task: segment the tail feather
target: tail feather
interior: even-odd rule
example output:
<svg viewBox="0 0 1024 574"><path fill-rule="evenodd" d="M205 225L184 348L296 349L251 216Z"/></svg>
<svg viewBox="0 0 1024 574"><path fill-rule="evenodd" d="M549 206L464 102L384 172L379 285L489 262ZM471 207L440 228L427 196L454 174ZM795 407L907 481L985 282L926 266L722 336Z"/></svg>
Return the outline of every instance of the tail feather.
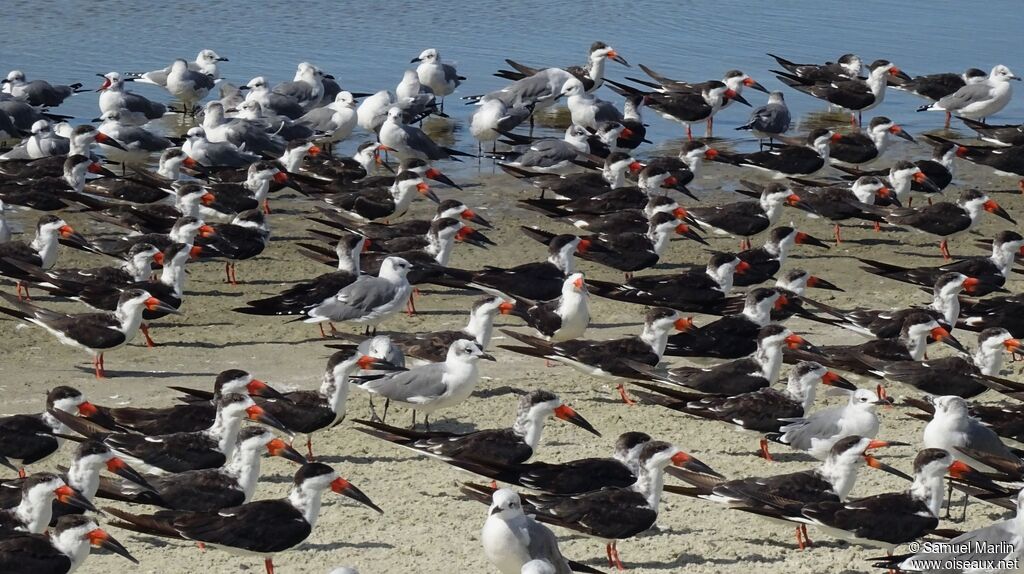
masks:
<svg viewBox="0 0 1024 574"><path fill-rule="evenodd" d="M152 515L135 515L116 508L104 507L104 511L116 517L121 520L110 522L115 526L139 533L181 539L186 539L173 527L173 519L180 514L173 511L162 511Z"/></svg>

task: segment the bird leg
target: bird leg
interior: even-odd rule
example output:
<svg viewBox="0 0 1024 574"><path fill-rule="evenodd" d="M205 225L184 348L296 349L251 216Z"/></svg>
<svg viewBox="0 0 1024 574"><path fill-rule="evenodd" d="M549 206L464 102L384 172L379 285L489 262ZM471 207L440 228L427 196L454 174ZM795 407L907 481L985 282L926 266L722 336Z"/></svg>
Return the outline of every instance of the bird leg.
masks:
<svg viewBox="0 0 1024 574"><path fill-rule="evenodd" d="M768 446L768 441L766 437L761 437L759 445L759 456L763 458L767 461L772 462L773 460L769 451Z"/></svg>
<svg viewBox="0 0 1024 574"><path fill-rule="evenodd" d="M693 141L692 133L691 128L689 124L687 124L686 128L687 140L689 141Z"/></svg>
<svg viewBox="0 0 1024 574"><path fill-rule="evenodd" d="M388 411L390 404L390 399L386 397L383 415L381 418L381 422L386 422L387 411ZM415 424L415 411L414 413L414 417L413 424Z"/></svg>
<svg viewBox="0 0 1024 574"><path fill-rule="evenodd" d="M809 547L813 545L813 543L809 537L806 524L801 524L799 528L800 528L804 542L805 547Z"/></svg>
<svg viewBox="0 0 1024 574"><path fill-rule="evenodd" d="M143 334L145 338L147 347L154 348L156 345L152 338L150 337L149 330L149 326L147 323L143 323L140 325L140 329Z"/></svg>
<svg viewBox="0 0 1024 574"><path fill-rule="evenodd" d="M621 561L621 560L617 551L617 541L613 541L610 546L611 546L611 553L613 561L615 566L618 570L622 571L626 569Z"/></svg>
<svg viewBox="0 0 1024 574"><path fill-rule="evenodd" d="M265 560L265 564L266 574L274 574L274 568L272 558L266 558Z"/></svg>
<svg viewBox="0 0 1024 574"><path fill-rule="evenodd" d="M265 199L263 203L263 210L265 214L271 214L271 210L269 204L269 200Z"/></svg>
<svg viewBox="0 0 1024 574"><path fill-rule="evenodd" d="M19 301L31 301L29 290L27 285L21 281L18 281L16 285L16 291Z"/></svg>
<svg viewBox="0 0 1024 574"><path fill-rule="evenodd" d="M834 237L837 245L842 243L840 224L834 224Z"/></svg>
<svg viewBox="0 0 1024 574"><path fill-rule="evenodd" d="M430 413L428 413L424 415L424 424L427 431L430 431L429 414Z"/></svg>
<svg viewBox="0 0 1024 574"><path fill-rule="evenodd" d="M950 129L951 121L951 112L948 111L945 113L946 117L944 127L944 129Z"/></svg>
<svg viewBox="0 0 1024 574"><path fill-rule="evenodd" d="M795 533L797 545L799 550L805 550L805 544L802 537L802 531L800 526L795 527Z"/></svg>
<svg viewBox="0 0 1024 574"><path fill-rule="evenodd" d="M626 272L624 273L625 281L630 281L633 277L633 273L629 272Z"/></svg>
<svg viewBox="0 0 1024 574"><path fill-rule="evenodd" d="M608 562L609 567L613 567L614 566L614 562L612 556L611 544L609 543L610 544L606 544L606 554Z"/></svg>
<svg viewBox="0 0 1024 574"><path fill-rule="evenodd" d="M636 401L631 398L628 394L624 386L625 385L621 383L617 385L616 389L619 393L622 400L626 405L632 406L636 404Z"/></svg>
<svg viewBox="0 0 1024 574"><path fill-rule="evenodd" d="M874 231L877 233L881 231L881 227L880 222L875 222L873 226Z"/></svg>
<svg viewBox="0 0 1024 574"><path fill-rule="evenodd" d="M19 478L25 479L27 476L26 472L24 468L19 468L18 472Z"/></svg>
<svg viewBox="0 0 1024 574"><path fill-rule="evenodd" d="M752 244L749 238L744 238L743 240L742 238L740 245L740 249L741 251L748 250L752 248Z"/></svg>
<svg viewBox="0 0 1024 574"><path fill-rule="evenodd" d="M948 485L946 500L946 511L943 519L951 519L950 509L953 490L953 485L952 481L947 481Z"/></svg>
<svg viewBox="0 0 1024 574"><path fill-rule="evenodd" d="M103 361L103 355L101 352L98 356L94 357L95 378L99 379L106 378Z"/></svg>
<svg viewBox="0 0 1024 574"><path fill-rule="evenodd" d="M945 260L951 260L952 258L950 253L948 249L948 244L947 240L943 239L940 243L940 250Z"/></svg>
<svg viewBox="0 0 1024 574"><path fill-rule="evenodd" d="M307 452L308 450L307 459L309 462L313 462L315 459L312 447L311 435L307 435Z"/></svg>
<svg viewBox="0 0 1024 574"><path fill-rule="evenodd" d="M713 116L709 116L706 122L706 137L708 138L712 137L713 131Z"/></svg>

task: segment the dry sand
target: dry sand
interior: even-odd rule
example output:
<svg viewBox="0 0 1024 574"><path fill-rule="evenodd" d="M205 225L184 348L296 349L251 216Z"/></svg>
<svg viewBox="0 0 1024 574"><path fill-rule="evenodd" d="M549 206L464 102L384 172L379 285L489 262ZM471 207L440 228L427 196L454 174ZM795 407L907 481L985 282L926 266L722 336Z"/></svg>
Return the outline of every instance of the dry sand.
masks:
<svg viewBox="0 0 1024 574"><path fill-rule="evenodd" d="M7 413L40 411L46 390L61 383L81 388L96 404L156 406L171 404L170 384L209 388L217 371L241 367L282 389L317 388L329 352L314 326L230 312L247 299L273 294L292 283L325 271L325 267L297 255L294 241L306 235L309 202L275 198L271 220L275 238L262 257L238 265L239 286L226 285L221 264L190 265L184 316L156 323L152 332L160 347L147 350L139 341L106 357L111 379L94 381L88 356L59 344L43 330L0 321L0 381ZM355 565L365 574L389 572L494 572L481 553L478 534L486 516L485 507L458 495L459 483L474 478L439 462L369 438L345 424L316 437L315 450L386 510L382 516L328 492L316 529L305 543L276 557L279 573L326 572L338 565ZM731 477L785 473L813 467L814 461L777 446L775 464L755 457L756 436L652 406L623 406L608 381L595 380L566 367L545 368L544 362L495 349L498 363L482 363L482 382L476 396L454 409L439 414L437 428L462 431L508 426L517 401L509 389L550 389L576 408L604 434L600 439L559 421L548 422L536 459L548 461L607 455L618 433L635 429L672 442ZM700 501L665 495L656 530L619 544L621 555L633 572L730 572L757 567L766 572L859 572L869 570L867 559L879 551L846 545L810 531L817 544L803 553L794 548L793 531ZM927 235L891 230L878 234L865 227L846 227L844 244L830 250L797 246L786 268L800 266L845 288L845 293L813 291L808 295L841 307L855 305L898 306L931 300L915 287L882 280L859 270L852 257L867 256L908 264L940 264L937 242ZM501 175L493 176L487 163L474 178L480 183L462 193L440 187L441 197L460 196L494 222L498 230L485 232L501 246L485 251L460 244L451 265L472 269L484 264L511 265L543 257L543 246L523 238L516 227L534 223L556 231L559 225L513 207L514 199L535 193ZM114 556L92 556L79 571L85 574L116 571L162 573L263 571L259 558L234 556L112 529L142 563L136 567ZM397 316L383 325L384 330L416 331L462 327L472 297L428 286L417 303L421 313L413 317ZM590 338L603 339L637 332L644 309L593 297ZM750 174L728 166L711 165L694 188L708 202L741 199L719 190ZM282 459L266 460L256 498L278 497L286 493L295 467ZM900 409L883 409L881 437L919 444L924 423L908 419ZM601 542L558 530L564 554L607 571ZM959 162L959 183L945 194L953 200L966 183L985 189L1013 189L1017 182ZM859 341L857 335L795 319L788 325L818 345ZM864 468L852 495L863 496L906 487L898 479ZM979 232L952 241L953 254L983 254L973 241L1007 227L1006 222L985 214ZM679 240L670 247L663 269L706 261L702 246ZM831 236L828 224L790 209L782 218L825 240ZM995 507L974 503L962 528L976 528L1005 515ZM915 447L881 450L887 461L908 472ZM104 265L104 259L63 250L59 265ZM347 406L351 419L367 415L367 398L354 390ZM590 277L620 281L622 275L583 261L580 266ZM1012 214L1024 218L1024 203L1017 195L994 195ZM101 227L73 214L68 220L90 235ZM83 308L38 296L41 305L77 312ZM732 238L708 236L714 249L735 250ZM927 153L925 146L901 146L899 151L919 158ZM433 207L418 201L413 216L427 216ZM399 410L390 422L407 425L407 413ZM889 385L897 399L912 388ZM502 316L498 326L518 326L517 321ZM960 339L973 348L974 336L963 332ZM66 461L67 448L52 464Z"/></svg>

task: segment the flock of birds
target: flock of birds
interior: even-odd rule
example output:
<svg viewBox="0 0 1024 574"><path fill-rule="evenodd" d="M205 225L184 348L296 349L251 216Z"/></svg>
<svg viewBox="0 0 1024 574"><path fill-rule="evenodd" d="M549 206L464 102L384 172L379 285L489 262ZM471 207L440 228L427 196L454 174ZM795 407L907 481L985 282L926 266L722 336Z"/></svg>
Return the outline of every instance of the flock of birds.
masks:
<svg viewBox="0 0 1024 574"><path fill-rule="evenodd" d="M129 504L103 508L118 528L263 558L270 574L274 555L303 543L316 524L323 492L334 491L382 513L368 496L326 464L315 462L311 436L342 423L350 390L369 393L372 416L353 421L359 431L493 481L465 484L463 494L490 506L481 537L485 557L503 574L599 571L563 556L550 525L602 540L610 567L624 568L616 545L654 527L663 492L706 500L793 528L801 550L811 544L807 529L887 550L875 565L899 571L934 571L930 559L1012 563L1021 556L1024 528L1016 517L965 534L938 526L953 491L1020 513L1023 452L1004 443L1021 438L1022 404L968 402L986 391L1024 401L1024 384L1001 377L1004 354L1024 353L1024 300L1005 292L1024 238L1006 229L986 243L992 255L963 257L936 267L904 267L893 261L861 259L866 272L933 291L932 303L903 309L837 308L808 297L808 289L842 290L835 284L784 263L795 245L828 248L826 242L779 222L786 207L835 222L835 243L846 220L917 230L940 238L942 255L951 260L947 240L974 229L985 212L1016 223L986 192L965 188L955 202L931 200L952 184L957 159L1024 177L1024 128L985 123L1010 101L1013 74L1006 66L910 78L892 62L845 55L834 63L798 64L774 55L781 83L849 112L854 129L844 133L822 128L794 137L783 92L772 92L743 127L763 139L760 151L736 154L692 138L691 124L706 122L765 87L740 70L700 84L673 79L641 65L646 78L606 79L605 63L629 64L615 49L599 41L590 48L586 67L534 68L513 61L496 75L511 82L495 92L462 98L477 107L468 129L480 143L477 155L439 145L415 124L444 110L444 101L466 80L433 49L423 50L395 89L366 94L348 92L316 65L301 63L293 80L273 86L260 76L237 88L220 78L221 57L211 49L146 74L103 73L96 121L73 126L53 109L84 89L8 74L0 98L0 136L22 140L0 156L0 274L17 285L0 312L48 331L60 342L90 353L97 379L105 376L104 355L142 336L153 347L148 324L184 310L188 264L224 261L226 281L237 284L236 263L263 254L270 237L270 195L290 189L318 228L297 248L333 270L236 309L240 313L315 323L334 348L318 389L282 392L237 368L220 372L211 391L178 387L179 404L161 407L102 407L67 385L48 390L43 412L0 418L0 463L21 475L0 487L0 572L65 573L80 567L93 545L136 560L95 518L99 497ZM641 432L622 433L611 456L553 463L531 461L551 416L599 436L592 424L548 390L523 392L510 427L459 433L431 429L429 416L470 399L480 380L479 361L497 361L490 348L497 315L513 315L536 333L508 329L502 350L569 366L591 377L617 380L622 401L657 405L705 421L709 429L733 425L759 436L759 455L771 460L770 445L778 443L822 462L813 468L779 476L727 477L676 446ZM437 196L428 181L462 189L433 163L483 155L541 194L516 203L574 234L523 226L523 235L547 247L544 261L466 271L449 264L455 243L494 244L479 228L492 228L477 207ZM918 95L996 145L969 145L926 134L935 155L878 169L896 138L915 141L896 121L878 115L861 125L861 116L881 104L888 86ZM377 327L413 305L417 284L485 294L473 302L464 329L377 335ZM877 407L893 403L881 381L895 381L925 396L905 400L927 424L911 475L879 461L871 451L903 444L881 439ZM703 206L688 187L708 160L735 166L735 174L767 172L770 184L744 180L736 191L753 199ZM587 340L591 296L647 307L640 334L611 340ZM739 252L716 251L690 269L649 275L675 235L704 245L708 230L742 239ZM687 140L677 156L638 161L633 152L646 141L645 109L686 126ZM1010 545L1009 553L891 554L895 547L928 536ZM299 464L286 498L253 500L264 452ZM783 324L793 316L865 335L867 343L816 347ZM862 464L903 477L905 491L849 497ZM534 117L564 101L572 121L563 138L532 138ZM4 215L8 210L42 211L31 240L14 237ZM58 265L62 244L118 263L75 269ZM172 112L196 118L183 137L160 135L146 126ZM36 290L88 305L93 311L68 314L30 300ZM70 466L60 472L25 472L56 454L67 440L76 444ZM624 282L588 280L577 269L577 258L624 273ZM359 128L372 136L350 159L329 151ZM818 383L849 399L845 405L813 410ZM438 204L430 220L402 218L419 196ZM72 212L111 232L87 237L64 221ZM128 88L145 83L165 89L176 102L167 106ZM386 423L391 403L413 411L410 429ZM666 356L713 362L706 367L661 365ZM928 343L942 343L958 353L927 359ZM595 94L605 85L622 97L623 108ZM973 355L952 333L977 333ZM336 322L364 325L361 336L336 330ZM784 363L791 364L784 387L775 387ZM698 327L691 314L721 317ZM305 434L305 457L290 444ZM923 194L928 204L912 207L913 194ZM859 388L839 372L871 384Z"/></svg>

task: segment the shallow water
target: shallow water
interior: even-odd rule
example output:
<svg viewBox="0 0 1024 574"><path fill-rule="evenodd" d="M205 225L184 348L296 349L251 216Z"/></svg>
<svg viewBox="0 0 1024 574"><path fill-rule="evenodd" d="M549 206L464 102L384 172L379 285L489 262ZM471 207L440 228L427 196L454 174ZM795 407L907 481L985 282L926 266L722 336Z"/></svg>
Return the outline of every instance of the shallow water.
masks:
<svg viewBox="0 0 1024 574"><path fill-rule="evenodd" d="M271 5L260 3L210 0L206 2L176 2L158 9L140 9L138 2L60 3L60 15L35 2L6 2L2 11L7 36L0 57L0 69L21 68L29 77L99 86L96 74L111 71L146 71L167 65L174 57L193 58L200 49L211 48L231 60L221 66L224 78L240 85L259 74L274 83L291 79L297 62L309 60L337 77L343 88L364 93L395 87L411 58L427 47L434 47L468 79L455 96L485 93L506 83L491 75L509 57L534 66L583 64L590 42L603 39L633 64L642 63L669 76L694 81L718 78L726 69L741 68L770 89L783 89L800 131L827 109L822 102L784 87L769 71L776 63L764 53L771 52L796 61L819 62L852 51L868 62L878 58L890 59L912 76L977 67L987 70L999 62L1024 75L1024 45L1018 33L1024 28L1024 12L1016 0L1000 0L983 3L932 1L927 3L868 0L857 2L788 1L658 2L628 3L603 0L569 5L544 1L514 2L483 0L465 4L394 1L387 4L313 1ZM890 90L883 104L868 115L888 114L913 134L942 127L942 113L914 113L925 100ZM470 152L476 145L463 126L473 108L451 97L446 108L454 122L432 121L426 127L433 135L453 131L446 143ZM666 152L677 145L683 130L648 111L644 119L651 125L648 136L656 145L640 149L640 155ZM736 104L716 117L716 134L747 148L755 141L732 130L746 121L749 109ZM85 122L99 114L94 92L75 96L58 110ZM1014 83L1018 96L993 122L1006 123L1024 121L1024 86ZM607 73L610 78L645 77L640 70L608 62ZM139 85L133 89L155 99L168 99L160 88ZM744 94L755 107L763 103L766 95L748 90ZM339 149L348 152L367 136L358 133ZM601 89L600 98L621 101L611 90ZM174 132L182 128L177 118L163 122ZM843 115L829 114L827 121L844 121Z"/></svg>

